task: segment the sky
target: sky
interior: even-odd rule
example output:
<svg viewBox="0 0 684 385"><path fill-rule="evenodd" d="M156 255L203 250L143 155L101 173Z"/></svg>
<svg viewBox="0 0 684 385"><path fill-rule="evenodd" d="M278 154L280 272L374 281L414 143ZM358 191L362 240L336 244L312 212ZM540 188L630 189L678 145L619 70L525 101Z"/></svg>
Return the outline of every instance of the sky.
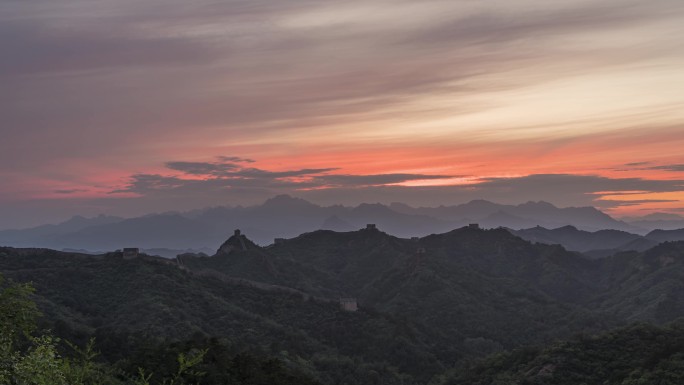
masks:
<svg viewBox="0 0 684 385"><path fill-rule="evenodd" d="M595 206L614 216L638 216L655 212L684 213L684 2L680 0L585 0L563 1L533 0L372 0L324 1L302 0L31 0L1 0L0 15L0 229L22 227L66 219L74 214L135 216L160 211L256 204L278 194L289 194L322 204L401 201L415 206L450 205L482 198L506 204L542 200L561 206Z"/></svg>

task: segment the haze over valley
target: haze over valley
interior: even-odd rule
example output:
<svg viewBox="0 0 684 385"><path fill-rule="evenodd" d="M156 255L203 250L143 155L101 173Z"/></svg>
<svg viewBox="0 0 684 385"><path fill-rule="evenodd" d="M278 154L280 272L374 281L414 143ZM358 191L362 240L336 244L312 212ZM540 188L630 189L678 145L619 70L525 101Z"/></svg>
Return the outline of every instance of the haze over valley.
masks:
<svg viewBox="0 0 684 385"><path fill-rule="evenodd" d="M353 207L339 205L319 206L302 199L281 194L255 206L218 207L182 212L172 212L125 218L101 215L93 218L75 217L61 223L19 230L0 230L0 243L16 247L44 247L62 250L79 250L87 252L110 251L130 246L148 249L150 253L172 257L184 251L208 252L236 228L242 229L255 242L264 246L273 243L275 238L288 238L319 229L350 231L365 227L369 223L375 224L384 231L395 236L408 238L444 232L473 223L485 228L505 227L525 239L544 243L561 244L570 250L586 252L592 250L609 249L642 250L663 241L684 240L682 232L673 231L684 227L684 218L673 216L668 217L667 226L655 227L664 223L634 218L629 222L617 220L592 207L559 208L545 202L529 202L517 205L504 205L482 200L478 200L455 206L425 207L415 208L402 203L382 204L363 204Z"/></svg>

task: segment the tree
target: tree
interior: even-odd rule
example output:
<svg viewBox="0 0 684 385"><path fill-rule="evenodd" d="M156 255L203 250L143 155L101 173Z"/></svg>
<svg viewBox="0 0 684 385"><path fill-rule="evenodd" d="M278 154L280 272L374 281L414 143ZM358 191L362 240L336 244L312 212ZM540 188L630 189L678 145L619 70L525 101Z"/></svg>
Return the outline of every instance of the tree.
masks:
<svg viewBox="0 0 684 385"><path fill-rule="evenodd" d="M51 340L33 340L31 334L35 329L36 325L35 321L40 314L35 304L30 298L34 291L33 287L29 284L18 284L8 281L0 274L0 384L10 384L17 370L24 370L33 363L37 364L51 355L52 351L46 346L40 344L52 344ZM30 342L38 342L34 350L27 353L30 357L20 355L20 345L25 345Z"/></svg>
<svg viewBox="0 0 684 385"><path fill-rule="evenodd" d="M21 284L8 281L0 273L0 385L68 385L107 384L116 383L102 365L94 363L93 358L98 355L94 350L94 340L91 339L83 350L66 341L76 354L75 360L60 357L57 347L59 340L48 333L35 336L37 318L41 315L31 297L35 290L29 283Z"/></svg>

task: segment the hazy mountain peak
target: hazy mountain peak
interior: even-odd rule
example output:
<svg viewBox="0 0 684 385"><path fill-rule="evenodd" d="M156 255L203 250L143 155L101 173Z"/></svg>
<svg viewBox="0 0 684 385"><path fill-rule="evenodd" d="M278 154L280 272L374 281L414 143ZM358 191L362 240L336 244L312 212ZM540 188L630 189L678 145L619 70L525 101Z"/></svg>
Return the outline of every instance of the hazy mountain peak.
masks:
<svg viewBox="0 0 684 385"><path fill-rule="evenodd" d="M336 215L332 215L334 216L329 217L325 220L321 226L321 229L327 230L342 231L351 231L355 228L351 224L345 221Z"/></svg>
<svg viewBox="0 0 684 385"><path fill-rule="evenodd" d="M608 256L620 251L633 250L642 251L654 245L654 241L646 239L640 235L618 230L601 230L593 232L579 229L571 225L566 225L561 227L550 229L539 227L511 231L515 234L528 241L550 244L559 244L569 250L587 253L593 258L598 258Z"/></svg>
<svg viewBox="0 0 684 385"><path fill-rule="evenodd" d="M574 232L579 231L578 228L572 225L566 225L552 230L563 231L572 231Z"/></svg>
<svg viewBox="0 0 684 385"><path fill-rule="evenodd" d="M654 240L660 242L677 241L684 240L684 227L683 229L669 230L656 229L648 233L645 237L648 239Z"/></svg>
<svg viewBox="0 0 684 385"><path fill-rule="evenodd" d="M638 217L626 217L621 219L629 221L646 220L651 220L655 221L662 220L660 221L675 220L683 220L684 218L683 216L677 214L657 212Z"/></svg>
<svg viewBox="0 0 684 385"><path fill-rule="evenodd" d="M497 206L497 204L487 200L479 199L475 199L461 205L461 206L480 207L486 207Z"/></svg>
<svg viewBox="0 0 684 385"><path fill-rule="evenodd" d="M548 202L544 201L528 201L528 202L518 205L518 207L523 208L534 208L553 209L557 209L558 207Z"/></svg>
<svg viewBox="0 0 684 385"><path fill-rule="evenodd" d="M388 207L382 204L378 203L362 203L353 209L353 211L358 212L362 212L372 214L378 214L393 213L393 211Z"/></svg>
<svg viewBox="0 0 684 385"><path fill-rule="evenodd" d="M396 211L401 212L409 211L414 210L414 208L407 204L399 202L393 202L389 204L389 208Z"/></svg>
<svg viewBox="0 0 684 385"><path fill-rule="evenodd" d="M123 218L111 216L109 216L102 214L100 214L94 217L88 218L81 215L75 215L63 222L59 223L59 225L75 225L86 224L84 225L92 224L96 224L109 223L118 221L123 220Z"/></svg>
<svg viewBox="0 0 684 385"><path fill-rule="evenodd" d="M75 215L73 216L67 220L60 223L66 223L80 221L86 220L87 219L83 216L79 215Z"/></svg>
<svg viewBox="0 0 684 385"><path fill-rule="evenodd" d="M277 195L265 201L262 205L262 207L267 208L280 208L284 207L288 208L299 207L319 207L303 199L291 196L287 194L280 194L282 195Z"/></svg>

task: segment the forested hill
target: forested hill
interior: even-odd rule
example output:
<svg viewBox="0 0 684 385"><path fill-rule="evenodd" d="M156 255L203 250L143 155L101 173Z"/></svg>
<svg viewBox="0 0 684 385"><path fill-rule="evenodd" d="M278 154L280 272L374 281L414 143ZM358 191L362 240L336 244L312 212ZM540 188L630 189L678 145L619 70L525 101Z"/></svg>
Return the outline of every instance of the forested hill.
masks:
<svg viewBox="0 0 684 385"><path fill-rule="evenodd" d="M457 357L462 354L447 346L441 347L437 337L428 334L406 320L363 308L356 312L341 311L337 302L307 299L300 295L277 290L264 290L203 275L194 275L162 260L153 258L126 260L115 254L96 257L37 249L28 250L0 248L3 275L16 281L33 282L37 293L36 299L44 314L44 326L51 329L58 335L82 344L91 336L96 337L97 346L105 358L114 362L127 359L130 354L146 346L189 339L218 338L225 341L234 352L257 352L277 358L325 383L334 383L345 378L348 383L365 383L362 379L371 376L381 376L389 383L426 383L432 375L445 369L439 357Z"/></svg>
<svg viewBox="0 0 684 385"><path fill-rule="evenodd" d="M600 260L591 260L557 246L530 243L503 229L486 230L468 227L415 239L398 238L371 227L353 232L315 231L262 248L249 240L248 235L236 234L223 243L213 257L186 255L174 260L143 256L125 260L119 252L96 256L39 249L0 248L0 272L17 282L32 282L37 290L36 299L45 316L42 323L56 334L81 344L94 335L104 360L123 366L130 365L130 351L145 355L143 348L215 338L233 354L256 352L321 383L365 384L372 377L385 384L424 384L436 381L453 366L489 354L531 345L542 346L579 333L588 335L636 321L664 324L684 315L684 242L665 243L644 252L625 252ZM360 309L355 312L341 311L338 301L340 297L356 298Z"/></svg>
<svg viewBox="0 0 684 385"><path fill-rule="evenodd" d="M236 277L290 287L314 295L330 298L345 296L357 297L361 304L427 324L431 327L472 338L483 337L508 347L532 340L542 341L579 331L593 331L624 322L639 321L667 322L684 315L684 309L676 305L684 275L682 242L665 243L644 252L624 252L608 258L593 261L559 246L530 243L502 229L487 230L466 227L446 233L411 239L398 238L373 228L350 232L316 231L263 248L253 245L244 250L240 247L226 249L210 258L183 258L184 264L194 271L215 270ZM237 243L233 237L226 244ZM530 334L521 336L521 329Z"/></svg>
<svg viewBox="0 0 684 385"><path fill-rule="evenodd" d="M644 384L673 385L684 383L684 323L681 321L663 328L645 324L639 324L595 336L579 336L568 341L556 343L544 349L534 348L523 349L497 355L481 363L456 371L444 384L449 385L531 384L555 384L562 385L597 384L640 385Z"/></svg>

